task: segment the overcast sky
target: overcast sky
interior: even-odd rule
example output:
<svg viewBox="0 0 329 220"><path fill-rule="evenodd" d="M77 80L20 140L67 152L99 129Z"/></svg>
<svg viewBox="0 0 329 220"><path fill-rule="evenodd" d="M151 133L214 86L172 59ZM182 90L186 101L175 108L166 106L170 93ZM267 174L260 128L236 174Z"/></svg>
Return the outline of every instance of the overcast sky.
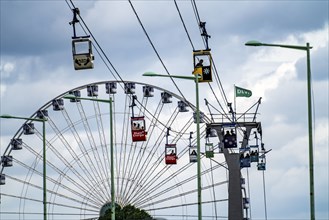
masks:
<svg viewBox="0 0 329 220"><path fill-rule="evenodd" d="M247 47L243 44L250 40L258 40L262 42L305 46L308 41L312 47L311 54L314 147L315 195L316 219L329 219L328 162L328 98L329 75L328 64L329 2L325 0L245 1L211 1L202 0L196 1L201 20L206 22L207 31L211 36L209 44L218 73L229 101L233 102L234 93L233 84L252 90L252 98L237 98L237 112L243 112L262 96L262 103L259 110L264 134L263 139L267 149L273 149L267 156L266 188L268 219L309 219L308 131L307 116L306 52L282 48L264 47ZM71 47L72 26L68 25L73 15L65 1L57 0L40 1L36 0L0 0L1 4L0 46L1 96L0 114L10 113L25 116L30 116L48 101L61 94L76 87L93 82L114 79L95 51L95 66L94 70L75 71L73 67ZM79 9L84 20L116 69L124 80L145 82L179 93L170 80L159 80L151 78L142 78L142 74L147 71L166 73L142 29L128 1L85 1L73 1ZM184 29L173 1L148 1L132 1L149 36L170 74L191 74L193 69L192 48ZM177 1L195 49L205 49L190 1ZM263 209L257 210L256 206L264 205L260 196L262 177L260 173L250 172L251 198L256 210L254 216L259 219L264 218ZM8 145L4 136L14 135L18 127L6 128L7 122L1 121L1 147ZM177 84L189 101L194 103L193 88L178 80ZM215 100L207 85L202 84L200 89L201 99ZM78 32L83 33L78 25ZM214 85L219 94L218 87ZM207 108L202 104L201 108Z"/></svg>

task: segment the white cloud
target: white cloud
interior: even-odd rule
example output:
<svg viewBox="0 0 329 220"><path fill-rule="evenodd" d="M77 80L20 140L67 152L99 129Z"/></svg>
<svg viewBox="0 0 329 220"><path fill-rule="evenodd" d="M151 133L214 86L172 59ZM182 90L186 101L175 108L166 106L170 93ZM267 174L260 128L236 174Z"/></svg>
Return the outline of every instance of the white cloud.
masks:
<svg viewBox="0 0 329 220"><path fill-rule="evenodd" d="M308 42L312 45L311 58L328 61L328 53L323 51L328 45L328 21L322 19L328 12L318 11L322 4L327 6L326 2L308 2L303 1L278 3L274 2L197 1L202 20L207 22L208 31L211 36L210 45L219 75L229 102L233 102L233 84L252 90L254 95L250 98L238 98L237 102L239 113L248 108L262 96L264 101L260 106L258 119L262 121L264 135L263 140L267 149L272 149L267 158L266 185L267 189L269 217L302 219L308 216L308 153L306 83L304 67L299 68L299 63L305 63L306 52L281 48L259 47L244 47L245 41L258 37L258 40L268 39L270 43L302 45ZM1 52L1 113L13 112L18 115L28 116L54 97L70 89L93 82L113 79L95 51L95 69L84 71L73 71L70 43L72 27L68 25L72 15L65 3L56 3L56 9L63 9L60 16L56 13L48 13L45 9L50 3L39 8L28 8L29 4L8 8L10 2L2 3L8 16L3 19L4 13L1 14L1 25L5 22L10 29L1 29L2 33L12 33L4 40L5 50ZM150 71L166 74L160 62L148 42L128 2L118 1L77 1L76 5L80 8L81 14L123 79L149 83L178 93L169 79L140 77L143 72ZM192 50L173 3L164 2L132 1L159 53L171 74L190 75L192 70ZM318 72L325 76L313 82L315 110L314 115L314 150L317 206L324 207L328 205L328 198L323 198L328 189L328 76L328 66L312 63L312 69L319 68ZM200 50L203 46L190 2L177 1L196 48ZM263 218L262 202L261 173L250 169L252 194L251 199L258 202L253 208L254 217ZM27 16L33 16L32 21L38 21L33 27L33 32L26 33L26 28L22 30L11 23L13 19L10 12L25 7ZM195 103L195 86L192 81L174 80L190 102ZM202 109L206 109L202 101L205 97L214 105L220 109L214 96L205 83L200 88L200 101ZM6 139L18 129L6 122L1 122L1 132L6 135ZM223 99L214 81L212 85L221 103ZM27 19L17 11L18 22ZM1 135L1 146L6 146L4 135ZM286 208L286 200L295 206ZM328 217L328 212L322 211L321 216Z"/></svg>

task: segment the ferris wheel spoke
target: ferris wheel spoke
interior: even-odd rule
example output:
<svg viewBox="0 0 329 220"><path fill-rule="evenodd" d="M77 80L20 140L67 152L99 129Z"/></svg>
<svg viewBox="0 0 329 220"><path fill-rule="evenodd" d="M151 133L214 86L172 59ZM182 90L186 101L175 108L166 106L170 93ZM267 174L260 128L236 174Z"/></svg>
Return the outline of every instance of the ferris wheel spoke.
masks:
<svg viewBox="0 0 329 220"><path fill-rule="evenodd" d="M169 202L178 198L186 196L193 194L196 194L198 190L197 189L193 189L193 190L186 191L183 193L179 194L175 194L171 193L166 197L164 198L159 196L161 196L161 194L160 194L156 196L151 200L152 199L148 200L153 202L149 203L147 203L143 205L140 206L140 208L147 209L147 207L150 207L164 203L167 203L166 205L162 206L163 207L167 206L168 202ZM222 184L227 184L227 181L222 181L224 182L220 182L208 185L201 188L201 190L206 190L214 187L224 185ZM224 199L220 201L227 201L227 199ZM171 192L169 191L165 192L167 193ZM214 200L211 201L215 201L215 198ZM157 199L159 200L154 200ZM160 197L161 199L159 199Z"/></svg>
<svg viewBox="0 0 329 220"><path fill-rule="evenodd" d="M168 128L171 126L174 121L172 119L176 117L177 117L177 112L173 113L170 118L162 129L160 135L156 138L155 143L152 147L150 151L152 153L153 151L153 155L150 155L149 158L152 158L159 148L160 147L160 143L163 142L166 133ZM148 167L150 171L154 171L155 167L156 169L156 164L154 163L148 163L148 161L145 161L147 162L143 164L151 167ZM144 180L144 183L148 178L144 176L139 176L141 177L139 178ZM145 175L148 176L153 172L144 172ZM162 112L159 112L159 114L156 119L157 122L161 116L160 113ZM158 160L162 158L163 152L158 158ZM143 171L145 168L146 167L142 167ZM154 128L156 125L157 124L154 124Z"/></svg>
<svg viewBox="0 0 329 220"><path fill-rule="evenodd" d="M99 184L103 178L107 179L106 178L106 171L103 165L101 157L98 150L92 130L90 126L89 120L86 115L85 111L81 102L77 102L77 106L83 123L83 128L84 126L86 136L87 136L90 147L90 148L95 150L93 154L94 163L92 164L96 164L95 169L96 173L95 171L96 176L95 177L98 181ZM107 191L102 192L106 195L109 195L109 192ZM104 187L104 190L108 189L106 188L108 187ZM96 105L94 102L93 105Z"/></svg>
<svg viewBox="0 0 329 220"><path fill-rule="evenodd" d="M70 182L80 187L80 189L88 193L90 188L94 188L95 187L91 184L93 180L92 179L92 175L87 168L82 162L79 156L74 151L70 146L70 145L66 139L65 140L64 134L60 131L58 129L51 119L49 117L49 123L57 135L56 137L60 140L62 145L66 147L66 149L70 154L74 163L72 166L72 162L70 162L63 156L61 152L58 151L56 147L55 147L49 142L47 142L48 146L48 149L50 149L62 163L66 166L66 170L67 170L65 173L59 169L58 169L56 165L52 165L48 160L46 164L50 164L54 171L58 172L62 177L66 179ZM84 186L80 185L76 180L74 180L67 175L67 171L68 171L72 172L81 182ZM79 165L76 168L75 164ZM56 140L50 140L53 142ZM98 194L102 195L102 192ZM84 175L80 174L82 173L86 175Z"/></svg>
<svg viewBox="0 0 329 220"><path fill-rule="evenodd" d="M79 112L80 117L80 121L83 125L88 141L90 145L90 149L92 149L92 151L87 150L87 148L82 140L83 139L82 134L79 134L78 129L77 127L76 129L76 124L73 123L65 109L62 112L65 119L70 130L74 137L77 144L77 147L79 147L79 151L84 152L85 152L85 156L84 158L89 166L90 167L85 170L90 170L90 175L88 175L89 183L92 189L95 186L100 184L102 179L101 177L99 165L95 165L96 161L96 156L94 152L97 148L94 147L91 143L90 137L87 136L90 135L89 128L89 127L86 121L88 120L83 112L83 108L82 105L77 103L77 107ZM99 193L101 197L108 195L104 190L105 189L100 188L100 193ZM93 158L89 155L92 154Z"/></svg>
<svg viewBox="0 0 329 220"><path fill-rule="evenodd" d="M138 154L139 157L137 157L136 161L138 161L138 165L133 167L135 167L134 171L133 180L134 178L135 180L142 175L144 168L150 161L156 152L157 148L155 148L156 144L155 143L151 149L148 147L150 139L148 139L145 144L144 143L141 147L141 154ZM163 104L161 104L161 100L158 105L154 114L150 116L151 119L149 127L147 131L147 132L149 136L153 136L154 130L155 132L156 123L163 107ZM163 140L165 129L164 127L156 140L155 141L156 143L162 140ZM149 154L144 159L144 155L148 150ZM140 177L138 181L139 183L140 179Z"/></svg>
<svg viewBox="0 0 329 220"><path fill-rule="evenodd" d="M96 117L97 127L99 139L100 146L107 146L107 144L105 136L104 125L101 111L100 110L100 106L99 102L94 102L95 115ZM102 158L100 159L101 163L104 163L105 175L108 180L110 180L110 171L109 173L110 167L110 161L108 147L101 147ZM108 181L108 187L105 188L111 189L110 188L110 184Z"/></svg>
<svg viewBox="0 0 329 220"><path fill-rule="evenodd" d="M161 196L176 188L177 187L182 187L190 182L194 180L196 180L197 176L196 174L184 180L180 180L180 181L177 185L177 183L169 185L167 184L171 182L172 182L171 178L168 178L164 181L159 184L160 185L155 186L151 189L149 190L149 198L148 196L147 200L142 201L141 200L139 204L142 204L148 201L152 200ZM191 166L191 164L187 164L179 170L175 171L177 172L172 173L171 177L173 178L184 172L186 170ZM217 165L210 169L205 170L202 172L202 176L204 176L208 173L211 172L216 169L221 168L221 165ZM161 188L163 186L167 186L161 191L157 191L157 187ZM158 193L154 194L152 194L156 192ZM154 195L152 196L150 196L150 195Z"/></svg>
<svg viewBox="0 0 329 220"><path fill-rule="evenodd" d="M132 160L128 174L128 175L132 180L137 182L137 186L139 184L140 180L138 177L141 172L146 171L143 169L145 164L148 164L148 161L153 157L150 154L146 155L146 158L144 158L148 143L149 143L149 139L145 142L144 142L139 146L138 147L135 143L134 152L132 155L134 155L137 148L140 148L136 156L131 158L133 159ZM127 200L129 200L130 194L131 192L135 192L136 188L136 185L134 189L134 187L129 187L128 191L124 192L125 198L127 198ZM147 133L149 137L152 136L155 127L150 125L148 130ZM157 107L156 113L160 114L161 110L160 106L164 106L159 103ZM157 120L157 119L154 114L151 119ZM142 105L145 110L147 106ZM139 108L140 112L143 108ZM140 167L141 163L144 166ZM149 152L152 153L152 150ZM161 136L160 134L159 139ZM141 162L143 161L144 163ZM137 167L136 165L137 162Z"/></svg>
<svg viewBox="0 0 329 220"><path fill-rule="evenodd" d="M77 161L77 165L78 164L80 169L85 172L86 176L87 177L91 176L88 169L87 168L84 163L80 160L78 155L71 146L69 142L65 137L65 134L67 130L71 130L72 131L72 133L77 132L75 131L73 132L72 130L76 130L73 124L62 131L60 131L56 125L51 118L52 117L48 117L48 122L51 127L56 134L55 138L60 140L61 143L65 148L72 158L72 159ZM54 140L50 140L47 144L51 147L49 147L61 161L65 164L69 164L68 160L64 157L62 155L56 148L57 147L52 147L52 144L49 144L50 141L50 143L56 141ZM87 183L90 181L85 180L85 178L81 175L71 166L66 166L75 174L82 180L83 178L83 182L90 186L92 185ZM68 122L71 119L67 119Z"/></svg>
<svg viewBox="0 0 329 220"><path fill-rule="evenodd" d="M144 182L144 186L146 189L148 185L152 185L154 180L156 180L162 176L168 169L168 166L167 168L163 168L162 170L158 172L158 174L150 179L148 183L147 181L153 172L157 167L156 162L153 167L150 167L150 172L147 173L150 175L143 177ZM178 113L176 110L172 115L168 121L168 123L172 123L175 119L177 117ZM179 136L185 131L178 131L176 132L175 132L177 136ZM163 158L163 156L160 156L158 159L158 162L161 162L161 157ZM183 130L184 128L186 126L183 126Z"/></svg>

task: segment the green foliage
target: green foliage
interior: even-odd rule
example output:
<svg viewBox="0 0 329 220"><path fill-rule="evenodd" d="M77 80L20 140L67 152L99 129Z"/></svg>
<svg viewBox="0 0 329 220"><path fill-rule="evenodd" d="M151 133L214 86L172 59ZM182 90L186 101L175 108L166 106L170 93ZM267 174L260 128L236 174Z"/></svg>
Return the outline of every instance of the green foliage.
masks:
<svg viewBox="0 0 329 220"><path fill-rule="evenodd" d="M116 207L115 214L115 219L118 220L152 220L153 218L145 211L137 208L131 205L128 205L122 208L119 206ZM99 216L99 220L111 220L111 210L109 209L105 214L104 216L100 217Z"/></svg>

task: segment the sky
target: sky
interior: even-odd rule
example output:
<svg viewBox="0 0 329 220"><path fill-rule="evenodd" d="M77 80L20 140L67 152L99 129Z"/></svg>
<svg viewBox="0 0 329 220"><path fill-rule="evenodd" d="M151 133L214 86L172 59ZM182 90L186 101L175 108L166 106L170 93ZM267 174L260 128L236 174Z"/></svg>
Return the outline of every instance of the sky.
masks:
<svg viewBox="0 0 329 220"><path fill-rule="evenodd" d="M324 0L238 1L214 1L200 0L196 2L201 20L206 22L207 33L211 36L209 43L218 74L229 102L234 102L234 85L249 89L254 93L251 98L236 98L236 112L244 112L262 96L258 119L263 125L263 141L267 149L273 149L267 154L266 187L267 209L268 219L309 219L308 129L307 106L306 51L272 47L245 47L245 43L250 40L256 40L267 43L305 46L308 41L313 48L310 51L312 94L312 107L314 147L315 197L316 219L329 219L329 170L328 133L329 101L329 61L328 43L329 33L329 1ZM0 113L29 116L50 100L66 91L88 83L114 79L95 50L95 68L91 70L75 71L73 67L71 47L72 26L68 25L72 18L72 14L66 2L59 0L40 1L36 0L0 0L0 69L1 73L0 96ZM166 74L165 70L144 33L128 1L118 0L73 1L80 10L83 19L117 71L124 80L143 82L164 88L178 94L180 93L171 81L142 77L143 73L149 71ZM173 1L140 1L131 1L153 44L170 74L178 75L191 74L193 67L192 48ZM177 2L195 49L205 49L191 4L188 0ZM264 219L263 210L256 207L263 205L262 190L262 176L256 172L250 172L250 190L254 219ZM9 126L9 123L1 120L1 153L7 144L8 136L13 136L18 128ZM195 103L194 91L183 80L175 80L180 90L190 102ZM200 100L205 98L216 105L216 100L208 87L203 84L200 87ZM218 87L214 83L217 95L219 93ZM84 33L78 25L78 33ZM203 103L201 108L206 109Z"/></svg>

